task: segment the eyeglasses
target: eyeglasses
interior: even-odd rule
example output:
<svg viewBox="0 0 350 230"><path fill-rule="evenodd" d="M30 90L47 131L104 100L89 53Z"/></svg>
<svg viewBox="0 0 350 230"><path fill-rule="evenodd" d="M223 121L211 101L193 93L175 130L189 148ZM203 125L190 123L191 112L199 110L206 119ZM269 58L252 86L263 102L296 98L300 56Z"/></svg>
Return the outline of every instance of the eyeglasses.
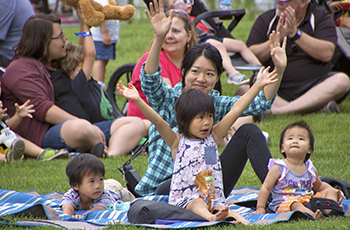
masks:
<svg viewBox="0 0 350 230"><path fill-rule="evenodd" d="M176 13L180 13L186 15L188 23L188 24L190 27L191 30L191 22L190 24L191 20L188 15L184 10L178 9L173 9L172 11Z"/></svg>
<svg viewBox="0 0 350 230"><path fill-rule="evenodd" d="M65 37L64 32L62 31L59 36L55 37L52 37L51 40L58 39L59 39L63 40Z"/></svg>
<svg viewBox="0 0 350 230"><path fill-rule="evenodd" d="M185 5L189 4L194 5L194 0L180 0L174 3L172 4L175 5L176 5L181 3Z"/></svg>

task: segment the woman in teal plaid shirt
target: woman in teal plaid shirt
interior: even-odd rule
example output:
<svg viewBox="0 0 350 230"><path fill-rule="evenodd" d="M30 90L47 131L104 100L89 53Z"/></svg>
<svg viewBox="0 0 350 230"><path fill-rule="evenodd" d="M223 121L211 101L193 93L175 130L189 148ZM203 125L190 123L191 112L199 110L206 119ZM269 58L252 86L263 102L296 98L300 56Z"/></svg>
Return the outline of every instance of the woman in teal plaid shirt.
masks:
<svg viewBox="0 0 350 230"><path fill-rule="evenodd" d="M192 49L187 52L183 60L181 68L183 76L183 80L173 88L163 83L161 76L161 69L159 66L159 60L161 48L165 37L170 27L172 19L172 10L167 18L163 9L162 0L159 0L159 7L156 1L154 6L150 3L150 9L151 16L147 11L146 14L154 28L154 38L148 58L141 71L141 83L142 89L145 94L150 105L171 127L176 123L175 104L176 98L181 94L182 89L197 88L207 93L213 98L215 106L215 119L214 124L218 123L230 110L232 106L240 97L220 96L219 92L213 89L222 72L221 65L215 62L222 59L214 55L218 52L206 52L206 50ZM220 156L223 175L224 193L226 197L229 194L241 175L247 160L249 159L257 176L263 182L267 172L267 165L271 155L267 146L266 141L260 129L255 124L244 124L237 130ZM139 195L166 194L168 191L173 170L172 156L169 148L161 138L149 146L149 162L148 169L139 183L136 187L136 191ZM244 112L241 116L258 115L270 109L273 102L286 66L285 43L285 39L281 48L280 44L279 35L274 32L270 35L270 42L271 56L274 62L278 80L278 82L264 87L264 88ZM203 66L192 66L195 60L203 55L215 68L216 75L209 74L212 70L203 70ZM150 140L159 134L155 127L151 123L149 134ZM178 131L176 126L173 131Z"/></svg>

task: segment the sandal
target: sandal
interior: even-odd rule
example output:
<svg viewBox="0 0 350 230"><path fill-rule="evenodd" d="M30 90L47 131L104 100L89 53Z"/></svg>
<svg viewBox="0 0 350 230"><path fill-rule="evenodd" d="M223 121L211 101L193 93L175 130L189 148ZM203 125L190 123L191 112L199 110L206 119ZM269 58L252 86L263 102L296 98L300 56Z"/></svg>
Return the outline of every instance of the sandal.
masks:
<svg viewBox="0 0 350 230"><path fill-rule="evenodd" d="M228 74L228 78L227 83L229 84L240 85L245 84L249 82L249 80L246 76L241 74L242 73L237 72L233 74Z"/></svg>
<svg viewBox="0 0 350 230"><path fill-rule="evenodd" d="M344 211L337 202L331 199L323 198L311 198L310 201L311 210L314 212L319 209L325 217L340 216L344 216ZM331 212L326 212L327 208L331 210Z"/></svg>

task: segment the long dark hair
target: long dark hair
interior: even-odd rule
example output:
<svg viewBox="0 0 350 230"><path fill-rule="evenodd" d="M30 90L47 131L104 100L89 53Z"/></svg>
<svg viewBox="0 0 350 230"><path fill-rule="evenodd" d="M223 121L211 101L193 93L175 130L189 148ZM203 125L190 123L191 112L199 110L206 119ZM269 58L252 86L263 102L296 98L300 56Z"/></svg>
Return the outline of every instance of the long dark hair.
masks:
<svg viewBox="0 0 350 230"><path fill-rule="evenodd" d="M21 57L30 57L40 61L46 64L48 57L48 46L50 42L53 35L53 23L61 23L60 19L52 15L39 14L32 16L28 19L23 27L22 35L18 45L14 47L15 54L13 60L17 59Z"/></svg>
<svg viewBox="0 0 350 230"><path fill-rule="evenodd" d="M202 43L197 45L192 48L186 53L182 62L181 68L182 74L182 86L184 89L186 85L185 83L185 79L187 74L190 70L193 65L194 62L201 56L205 57L207 60L211 62L216 72L219 79L223 71L222 58L219 52L215 47L208 43Z"/></svg>

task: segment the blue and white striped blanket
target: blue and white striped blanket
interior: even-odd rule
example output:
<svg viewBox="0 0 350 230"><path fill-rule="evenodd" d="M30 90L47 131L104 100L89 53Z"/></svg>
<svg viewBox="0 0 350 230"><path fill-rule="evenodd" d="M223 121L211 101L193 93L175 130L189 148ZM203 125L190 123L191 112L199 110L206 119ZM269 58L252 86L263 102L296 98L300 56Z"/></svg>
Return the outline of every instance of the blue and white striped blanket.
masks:
<svg viewBox="0 0 350 230"><path fill-rule="evenodd" d="M26 226L35 226L40 225L53 226L67 228L96 229L116 224L129 225L127 214L127 210L115 211L117 210L100 210L89 212L82 220L64 214L59 206L61 197L64 195L57 192L53 192L45 195L41 195L33 191L22 193L14 191L0 189L0 221L0 225L9 225L8 221L5 219L7 215L28 214L35 215L38 219L32 220L18 221L11 225ZM252 224L270 224L282 221L294 220L298 218L310 219L310 216L297 211L278 214L273 213L263 214L251 214L253 209L242 206L235 204L229 204L230 209L242 214ZM202 222L180 221L167 221L154 224L141 224L138 226L145 226L155 228L190 228L205 227L220 224L231 224L225 221L217 222ZM254 202L257 198L258 189L245 187L243 188L237 188L233 189L231 194L227 199L228 204L235 201L242 202ZM147 196L140 199L154 200L167 203L169 196ZM346 215L350 215L350 200L344 200L343 204Z"/></svg>

